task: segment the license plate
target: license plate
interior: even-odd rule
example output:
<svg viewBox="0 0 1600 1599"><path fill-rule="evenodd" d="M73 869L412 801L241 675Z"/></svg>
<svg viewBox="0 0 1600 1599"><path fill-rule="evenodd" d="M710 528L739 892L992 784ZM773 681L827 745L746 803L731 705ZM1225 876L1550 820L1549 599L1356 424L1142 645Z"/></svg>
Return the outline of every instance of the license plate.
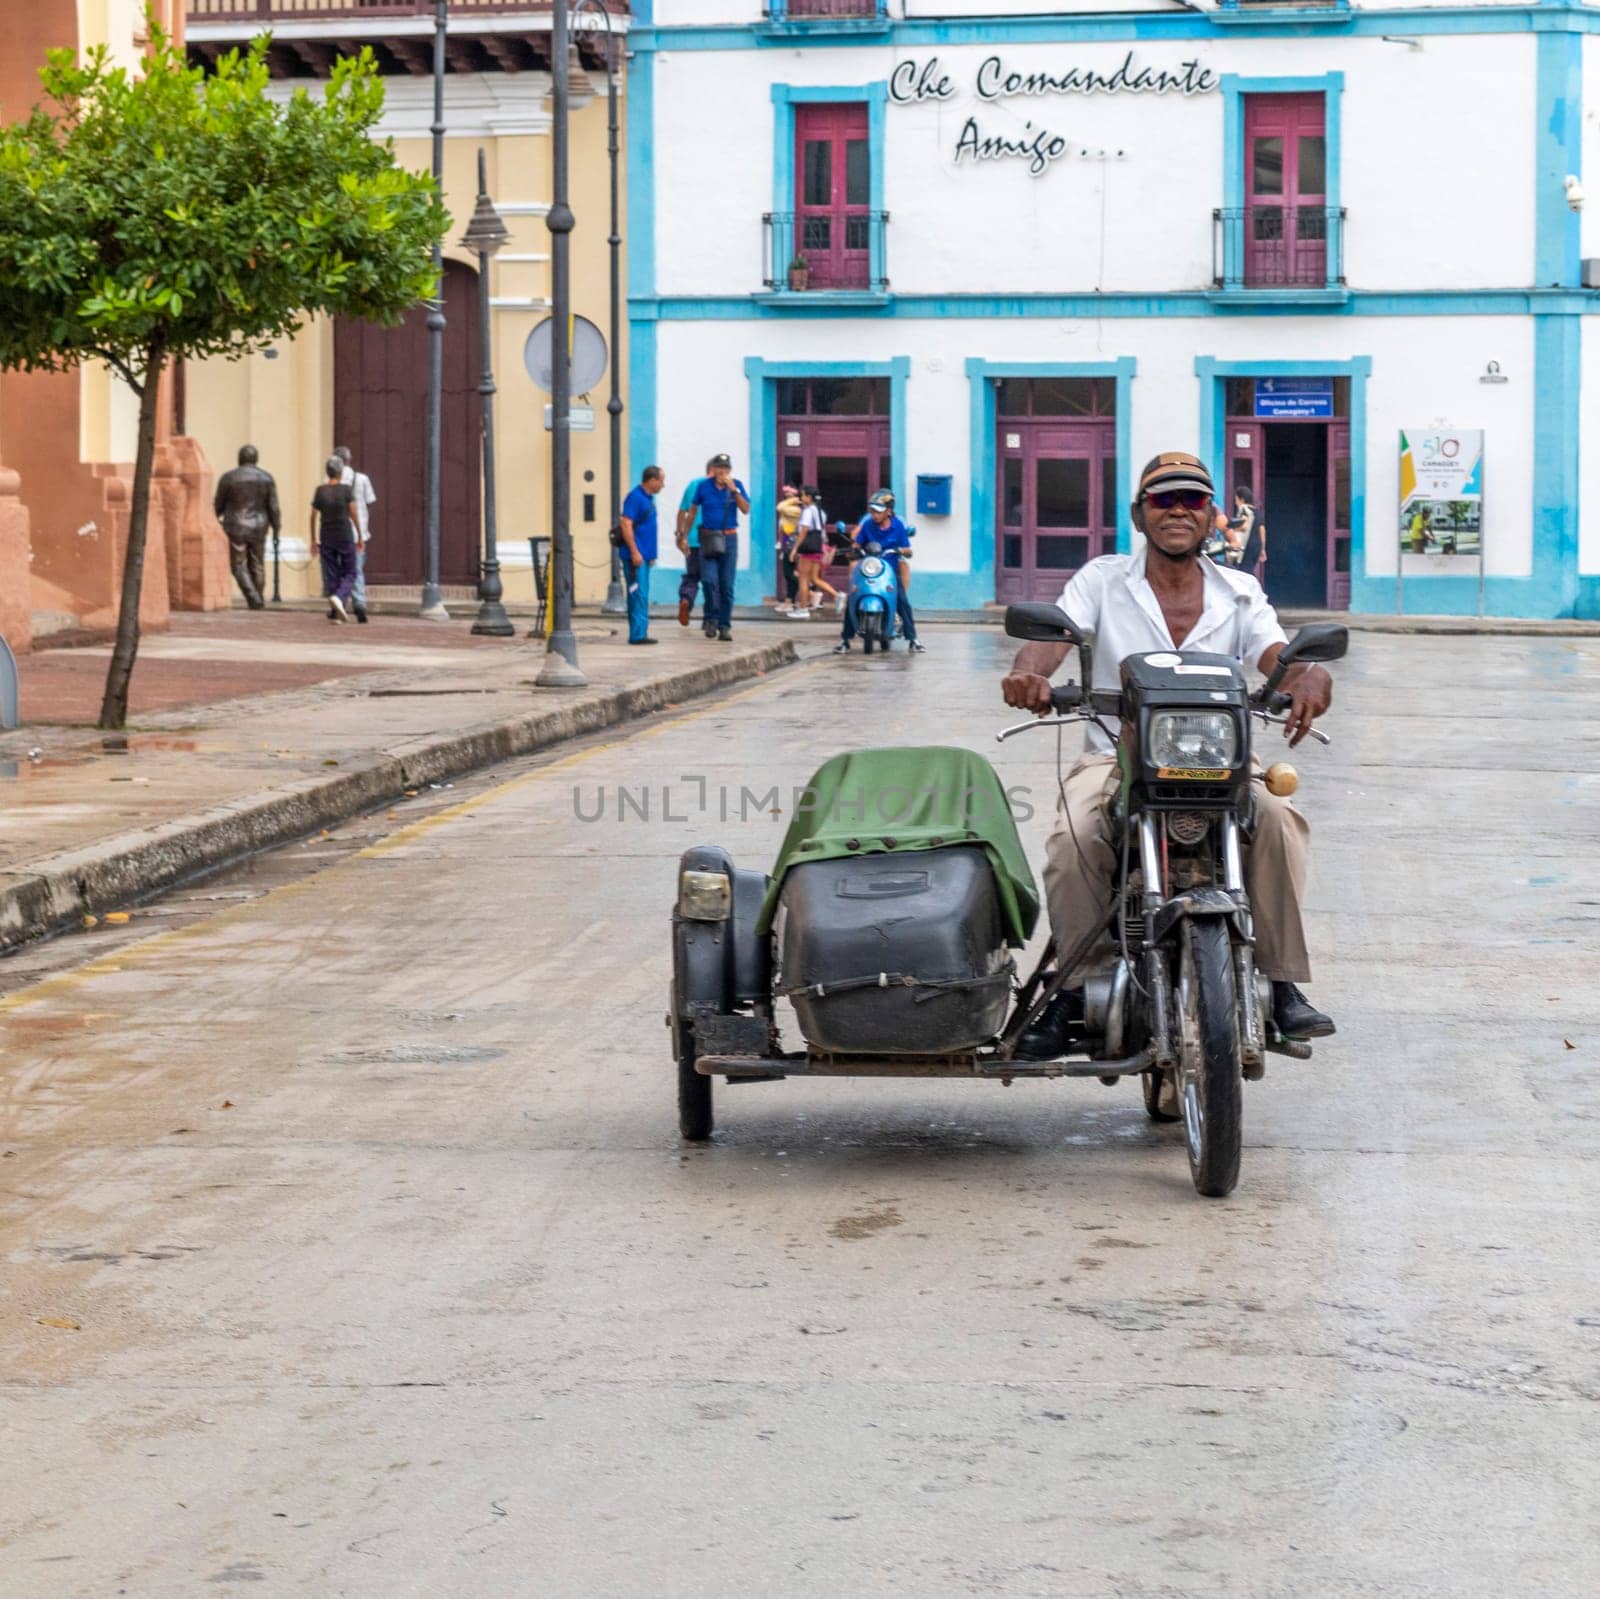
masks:
<svg viewBox="0 0 1600 1599"><path fill-rule="evenodd" d="M1157 775L1160 779L1167 780L1198 781L1227 781L1233 775L1231 770L1160 768Z"/></svg>

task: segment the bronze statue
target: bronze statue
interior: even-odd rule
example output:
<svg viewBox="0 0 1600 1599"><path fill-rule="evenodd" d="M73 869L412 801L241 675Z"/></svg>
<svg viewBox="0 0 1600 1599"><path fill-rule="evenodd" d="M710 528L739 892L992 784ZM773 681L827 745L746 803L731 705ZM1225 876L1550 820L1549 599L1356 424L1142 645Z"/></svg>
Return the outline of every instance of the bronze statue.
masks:
<svg viewBox="0 0 1600 1599"><path fill-rule="evenodd" d="M239 449L237 467L224 473L217 482L213 508L229 540L232 573L250 609L262 609L266 603L261 591L265 588L264 547L268 528L276 539L281 529L281 515L274 476L258 467L258 451L250 444Z"/></svg>

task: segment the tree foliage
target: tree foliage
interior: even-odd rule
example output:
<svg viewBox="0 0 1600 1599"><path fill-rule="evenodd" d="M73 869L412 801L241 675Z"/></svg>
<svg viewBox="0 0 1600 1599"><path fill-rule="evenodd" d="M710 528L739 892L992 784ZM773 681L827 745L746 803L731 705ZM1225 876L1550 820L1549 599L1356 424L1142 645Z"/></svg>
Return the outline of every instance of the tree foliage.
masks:
<svg viewBox="0 0 1600 1599"><path fill-rule="evenodd" d="M141 426L118 643L129 637L119 708L111 703L116 654L101 720L125 717L127 674L132 671L154 434L154 393L163 365L173 358L240 357L293 334L311 313L341 314L389 324L436 291L430 251L449 223L431 176L397 167L391 145L372 136L383 106L383 87L370 51L338 61L320 96L300 90L285 104L269 97L265 37L220 59L213 74L194 68L151 19L151 45L137 73L113 64L104 46L79 61L71 51L51 51L40 73L46 99L25 118L0 129L0 369L63 370L93 358L110 363L141 396Z"/></svg>

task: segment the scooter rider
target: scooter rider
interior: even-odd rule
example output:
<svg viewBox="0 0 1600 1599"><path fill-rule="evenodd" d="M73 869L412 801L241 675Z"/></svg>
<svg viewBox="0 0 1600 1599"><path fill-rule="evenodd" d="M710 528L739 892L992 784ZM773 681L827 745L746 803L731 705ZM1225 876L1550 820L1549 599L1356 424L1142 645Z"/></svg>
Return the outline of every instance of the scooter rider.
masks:
<svg viewBox="0 0 1600 1599"><path fill-rule="evenodd" d="M1153 458L1142 471L1131 517L1147 544L1138 554L1099 556L1072 577L1057 604L1079 627L1096 635L1093 688L1116 691L1123 658L1141 652L1187 648L1229 655L1268 674L1287 640L1271 605L1254 577L1200 556L1212 518L1213 484L1206 466L1193 455L1169 451ZM1301 913L1309 850L1309 823L1287 800L1256 784L1254 837L1246 852L1245 873L1255 928L1257 970L1271 981L1274 1025L1288 1039L1330 1036L1335 1026L1295 986L1311 976ZM1069 950L1089 924L1105 920L1116 863L1105 807L1115 792L1117 763L1107 734L1090 723L1087 748L1066 777L1043 873L1050 921L1058 950ZM1085 978L1112 965L1116 947L1108 929L1067 977L1067 987L1019 1039L1018 1055L1046 1060L1065 1052L1067 1024ZM1020 650L1001 688L1007 705L1048 715L1050 678L1070 652L1068 646L1030 642ZM1306 663L1290 667L1280 687L1293 698L1283 732L1293 748L1331 704L1333 682L1324 667Z"/></svg>
<svg viewBox="0 0 1600 1599"><path fill-rule="evenodd" d="M854 537L854 544L863 551L868 544L876 543L883 557L897 560L896 619L912 653L925 653L925 647L918 641L915 620L908 595L911 551L911 533L895 512L895 497L887 490L879 490L869 499L867 515L860 522ZM840 643L835 647L834 654L847 653L858 630L853 607L846 603Z"/></svg>

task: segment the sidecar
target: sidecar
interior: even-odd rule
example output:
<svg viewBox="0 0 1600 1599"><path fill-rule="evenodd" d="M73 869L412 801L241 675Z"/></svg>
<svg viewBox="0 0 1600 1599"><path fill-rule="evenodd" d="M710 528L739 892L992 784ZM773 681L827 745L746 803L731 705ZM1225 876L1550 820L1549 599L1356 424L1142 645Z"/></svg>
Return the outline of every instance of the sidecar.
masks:
<svg viewBox="0 0 1600 1599"><path fill-rule="evenodd" d="M1015 1076L1103 1075L1104 1063L1018 1063L1002 1045L1018 987L1015 955L1034 932L1040 901L1001 783L990 763L972 751L936 747L872 750L836 756L817 771L803 792L771 873L738 868L720 846L697 846L681 856L672 921L673 973L669 1022L677 1065L681 1132L687 1140L705 1140L713 1128L712 1081L771 1081L794 1075L954 1076L1008 1080ZM1021 985L1024 1004L1036 985Z"/></svg>

